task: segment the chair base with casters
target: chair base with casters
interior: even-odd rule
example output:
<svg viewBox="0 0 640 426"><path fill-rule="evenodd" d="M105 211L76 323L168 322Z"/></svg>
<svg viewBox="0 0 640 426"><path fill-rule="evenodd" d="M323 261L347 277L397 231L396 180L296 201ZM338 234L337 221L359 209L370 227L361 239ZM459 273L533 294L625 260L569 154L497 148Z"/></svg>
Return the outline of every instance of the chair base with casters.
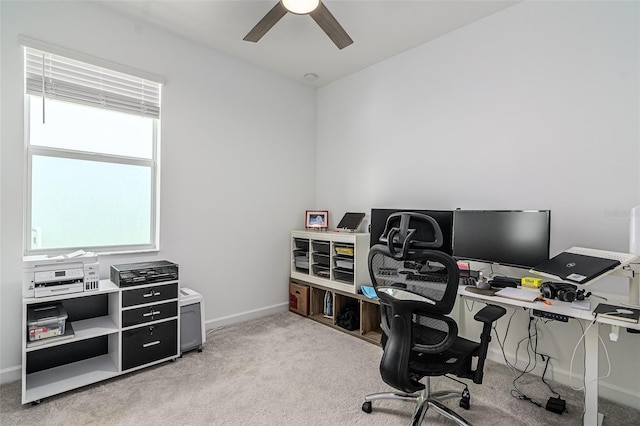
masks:
<svg viewBox="0 0 640 426"><path fill-rule="evenodd" d="M425 380L425 389L413 393L397 392L392 392L378 393L365 396L365 401L362 406L362 410L367 413L372 413L372 401L388 399L414 402L416 405L411 424L413 426L417 426L421 424L429 408L435 409L438 413L459 424L469 426L470 424L467 420L443 404L439 399L454 397L461 394L455 391L449 390L431 392L430 387L430 379L428 376ZM462 394L461 405L466 404L466 408L468 408L469 393L466 387Z"/></svg>

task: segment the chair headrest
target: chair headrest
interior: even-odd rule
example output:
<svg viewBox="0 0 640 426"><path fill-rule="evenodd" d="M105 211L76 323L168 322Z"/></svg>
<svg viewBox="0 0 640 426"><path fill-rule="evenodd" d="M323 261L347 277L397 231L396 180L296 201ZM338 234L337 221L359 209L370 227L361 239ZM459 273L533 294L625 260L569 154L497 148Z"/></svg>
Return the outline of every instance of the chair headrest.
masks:
<svg viewBox="0 0 640 426"><path fill-rule="evenodd" d="M441 247L443 243L443 235L440 227L434 218L426 214L411 212L401 212L391 214L387 219L383 233L379 240L387 245L392 256L399 259L404 258L408 255L410 249L436 249ZM428 234L433 235L433 239L429 241L418 239L418 231L426 228L429 230ZM420 235L425 235L421 231Z"/></svg>

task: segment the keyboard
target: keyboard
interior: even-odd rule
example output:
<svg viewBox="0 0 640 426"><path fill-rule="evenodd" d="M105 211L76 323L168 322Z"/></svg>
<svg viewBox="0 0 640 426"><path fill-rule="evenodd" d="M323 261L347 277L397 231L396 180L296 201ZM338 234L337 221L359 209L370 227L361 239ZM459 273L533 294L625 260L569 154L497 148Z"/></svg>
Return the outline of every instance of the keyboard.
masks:
<svg viewBox="0 0 640 426"><path fill-rule="evenodd" d="M460 277L459 280L459 285L464 286L475 286L477 281L476 280L474 277Z"/></svg>
<svg viewBox="0 0 640 426"><path fill-rule="evenodd" d="M422 273L418 274L416 273L410 272L406 274L406 280L421 281L425 282L442 283L448 283L448 274L436 273Z"/></svg>
<svg viewBox="0 0 640 426"><path fill-rule="evenodd" d="M412 272L406 273L406 280L413 281L417 281L439 283L448 283L448 275L440 273L423 273L417 274ZM476 286L476 279L472 277L459 277L459 285L463 285L465 286L469 285Z"/></svg>

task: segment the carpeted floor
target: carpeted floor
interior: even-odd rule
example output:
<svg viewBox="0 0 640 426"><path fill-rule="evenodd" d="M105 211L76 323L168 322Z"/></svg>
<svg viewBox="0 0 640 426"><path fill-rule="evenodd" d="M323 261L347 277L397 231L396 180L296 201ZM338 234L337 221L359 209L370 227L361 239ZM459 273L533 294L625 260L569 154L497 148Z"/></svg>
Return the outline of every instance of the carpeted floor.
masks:
<svg viewBox="0 0 640 426"><path fill-rule="evenodd" d="M210 332L203 352L189 352L179 359L104 382L48 398L36 406L20 404L20 382L0 386L0 425L18 425L348 425L408 425L413 406L394 401L374 402L373 414L365 414L361 409L364 394L392 390L380 379L378 368L382 348L295 314L288 312ZM553 386L567 400L568 412L561 415L551 413L529 402L511 397L511 372L501 365L488 361L483 385L471 385L471 409L466 411L458 407L458 398L450 399L447 404L476 425L509 426L581 425L582 394L558 385ZM599 410L605 414L605 425L639 425L640 412L602 401ZM552 394L539 378L526 375L519 386L529 397L545 402ZM430 410L424 423L436 425L453 424ZM447 379L432 380L434 388L452 388L462 390L462 386Z"/></svg>

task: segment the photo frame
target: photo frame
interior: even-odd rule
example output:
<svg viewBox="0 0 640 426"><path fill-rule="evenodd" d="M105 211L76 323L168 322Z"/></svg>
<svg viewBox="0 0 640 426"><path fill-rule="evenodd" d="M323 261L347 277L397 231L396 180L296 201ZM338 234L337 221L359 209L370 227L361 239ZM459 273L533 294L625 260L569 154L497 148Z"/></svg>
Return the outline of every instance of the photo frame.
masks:
<svg viewBox="0 0 640 426"><path fill-rule="evenodd" d="M307 228L323 230L328 228L329 218L329 212L322 210L307 210L305 216L305 228Z"/></svg>

